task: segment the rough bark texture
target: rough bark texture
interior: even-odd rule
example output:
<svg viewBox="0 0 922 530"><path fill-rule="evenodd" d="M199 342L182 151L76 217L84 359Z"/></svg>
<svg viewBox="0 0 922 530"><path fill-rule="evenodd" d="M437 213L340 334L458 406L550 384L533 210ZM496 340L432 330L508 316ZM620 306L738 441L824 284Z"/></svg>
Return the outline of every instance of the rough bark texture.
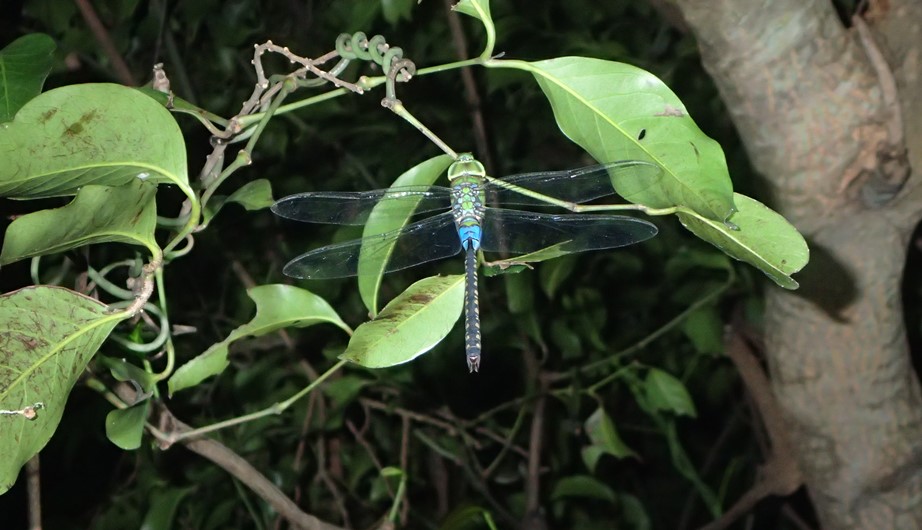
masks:
<svg viewBox="0 0 922 530"><path fill-rule="evenodd" d="M703 62L719 87L754 164L765 179L771 195L765 198L807 235L813 261L798 278L803 286L799 293L770 288L767 295L766 342L774 391L789 425L796 456L824 529L922 529L922 392L911 365L900 298L900 284L909 238L922 208L922 119L922 4L916 0L871 1L866 20L884 61L875 61L856 28L845 28L829 0L674 0L699 43ZM891 71L897 87L890 89L879 67Z"/></svg>

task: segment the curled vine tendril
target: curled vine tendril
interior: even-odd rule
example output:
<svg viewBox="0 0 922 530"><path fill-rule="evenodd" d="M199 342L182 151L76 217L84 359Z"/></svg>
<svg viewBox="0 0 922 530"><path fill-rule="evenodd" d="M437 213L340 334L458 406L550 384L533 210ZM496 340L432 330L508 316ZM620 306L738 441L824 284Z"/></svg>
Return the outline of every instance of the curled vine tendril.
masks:
<svg viewBox="0 0 922 530"><path fill-rule="evenodd" d="M335 47L336 51L342 58L341 63L336 65L337 69L343 68L352 60L361 60L373 62L381 66L386 79L386 96L385 101L396 101L395 83L400 82L408 82L416 72L415 64L410 60L403 57L403 50L399 47L392 47L387 44L385 38L380 35L376 35L369 39L364 32L357 32L353 34L343 33L337 37Z"/></svg>

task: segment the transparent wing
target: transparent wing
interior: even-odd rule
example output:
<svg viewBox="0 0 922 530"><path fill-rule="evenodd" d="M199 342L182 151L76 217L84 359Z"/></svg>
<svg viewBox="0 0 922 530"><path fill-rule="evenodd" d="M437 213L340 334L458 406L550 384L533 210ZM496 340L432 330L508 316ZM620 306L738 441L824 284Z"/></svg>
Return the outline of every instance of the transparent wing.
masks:
<svg viewBox="0 0 922 530"><path fill-rule="evenodd" d="M614 194L613 180L621 181L626 180L654 183L662 174L662 169L655 164L634 160L629 160L562 171L519 174L493 180L487 183L484 188L487 192L487 203L493 205L547 205L543 200L528 196L518 191L504 188L504 184L510 184L527 190L570 202L581 203Z"/></svg>
<svg viewBox="0 0 922 530"><path fill-rule="evenodd" d="M423 213L450 207L450 194L448 188L436 186L406 186L408 187L391 188L360 192L307 192L284 197L270 207L275 214L288 219L305 222L329 224L359 225L364 224L373 208L380 203L379 211L386 215L389 208L393 207L395 211L404 211L403 205L410 201L419 201L414 212Z"/></svg>
<svg viewBox="0 0 922 530"><path fill-rule="evenodd" d="M391 272L455 255L461 250L460 240L451 213L447 212L407 225L401 229L374 236L319 248L298 256L285 265L283 272L288 276L304 279L329 279L356 276L360 251L370 255L389 251L391 242L396 239L396 245L384 271Z"/></svg>
<svg viewBox="0 0 922 530"><path fill-rule="evenodd" d="M562 244L560 250L569 253L614 248L635 244L656 236L658 230L654 224L640 219L619 215L567 214L560 215L494 208L486 208L483 224L483 233L481 246L484 251L517 254L531 253L558 244Z"/></svg>

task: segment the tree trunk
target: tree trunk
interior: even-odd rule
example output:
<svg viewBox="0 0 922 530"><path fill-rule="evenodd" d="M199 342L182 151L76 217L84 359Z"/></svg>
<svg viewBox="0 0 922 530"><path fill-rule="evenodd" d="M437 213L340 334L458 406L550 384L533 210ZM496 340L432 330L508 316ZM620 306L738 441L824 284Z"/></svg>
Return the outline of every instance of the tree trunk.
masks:
<svg viewBox="0 0 922 530"><path fill-rule="evenodd" d="M771 287L767 290L766 345L773 388L785 416L798 463L822 525L827 529L922 529L922 393L910 359L899 294L908 241L922 209L920 175L909 170L922 164L922 49L922 4L917 0L872 0L865 18L870 30L862 37L862 22L846 29L829 0L673 0L700 45L703 63L714 79L730 111L754 165L764 177L771 196L765 198L804 233L811 248L811 263L798 278L803 287L795 293Z"/></svg>

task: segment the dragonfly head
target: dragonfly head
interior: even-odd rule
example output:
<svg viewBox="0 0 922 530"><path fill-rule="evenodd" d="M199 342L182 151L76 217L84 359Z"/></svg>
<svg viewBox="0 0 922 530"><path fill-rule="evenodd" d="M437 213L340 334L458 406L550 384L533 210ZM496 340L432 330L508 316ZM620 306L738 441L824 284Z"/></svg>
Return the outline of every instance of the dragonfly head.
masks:
<svg viewBox="0 0 922 530"><path fill-rule="evenodd" d="M471 153L461 153L453 164L448 168L448 176L449 182L453 181L458 178L464 176L477 176L481 178L485 176L485 167L478 161L474 157Z"/></svg>

